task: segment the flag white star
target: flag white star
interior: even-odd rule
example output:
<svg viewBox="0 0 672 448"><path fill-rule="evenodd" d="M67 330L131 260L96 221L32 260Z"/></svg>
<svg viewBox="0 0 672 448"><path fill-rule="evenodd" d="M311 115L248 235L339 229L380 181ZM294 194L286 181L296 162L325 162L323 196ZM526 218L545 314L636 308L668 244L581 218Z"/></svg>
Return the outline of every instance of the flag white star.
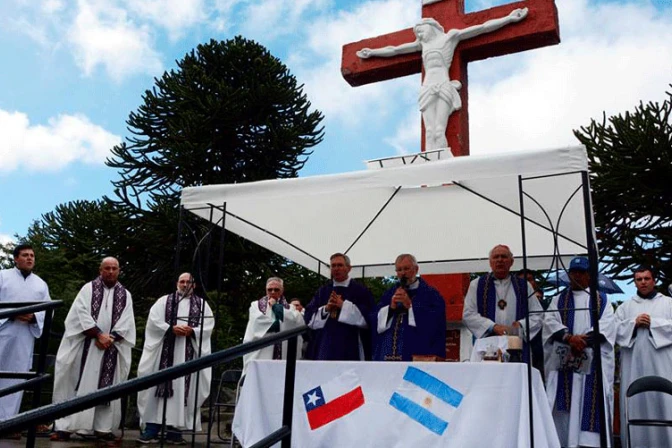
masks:
<svg viewBox="0 0 672 448"><path fill-rule="evenodd" d="M313 406L322 398L319 396L317 391L313 392L315 393L309 394L308 393L308 397L307 404Z"/></svg>

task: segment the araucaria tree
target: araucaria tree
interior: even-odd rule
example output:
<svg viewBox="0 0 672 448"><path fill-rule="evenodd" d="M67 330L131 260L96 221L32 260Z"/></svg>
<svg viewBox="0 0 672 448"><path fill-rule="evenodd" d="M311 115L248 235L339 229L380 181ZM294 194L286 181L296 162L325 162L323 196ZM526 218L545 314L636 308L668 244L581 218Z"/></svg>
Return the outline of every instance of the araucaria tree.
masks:
<svg viewBox="0 0 672 448"><path fill-rule="evenodd" d="M136 112L131 113L127 122L129 130L134 136L112 150L114 156L106 165L121 170L122 179L115 184L124 200L133 198L129 205L137 205L136 199L145 193L164 196L172 194L181 187L219 183L242 182L276 178L295 177L306 161L312 147L322 141L321 112L310 110L311 104L285 65L259 44L241 37L223 42L213 40L197 47L176 63L179 69L164 73L151 91L147 90L143 96L143 103Z"/></svg>
<svg viewBox="0 0 672 448"><path fill-rule="evenodd" d="M599 123L592 119L590 125L574 132L576 136L587 148L590 166L592 191L596 226L601 259L607 266L607 273L619 279L631 279L631 269L647 264L658 271L662 285L667 286L672 280L672 93L667 92L667 99L661 104L653 102L638 105L634 111L602 119Z"/></svg>
<svg viewBox="0 0 672 448"><path fill-rule="evenodd" d="M181 187L296 177L312 150L323 138L322 113L314 110L296 79L284 64L261 45L241 37L222 42L214 40L199 46L177 62L177 69L165 73L143 96L143 104L128 117L128 129L134 136L114 148L106 165L119 170L122 178L114 183L117 198L111 200L142 228L142 232L135 232L136 244L132 243L128 247L144 247L142 253L134 253L141 271L132 282L141 284L149 290L165 286L163 275L173 273L172 264L177 225L178 195ZM239 259L228 269L245 271L246 259L257 253L256 260L249 260L252 264L267 263L270 253L241 247L242 242L227 239L227 245ZM193 245L182 249L188 257Z"/></svg>

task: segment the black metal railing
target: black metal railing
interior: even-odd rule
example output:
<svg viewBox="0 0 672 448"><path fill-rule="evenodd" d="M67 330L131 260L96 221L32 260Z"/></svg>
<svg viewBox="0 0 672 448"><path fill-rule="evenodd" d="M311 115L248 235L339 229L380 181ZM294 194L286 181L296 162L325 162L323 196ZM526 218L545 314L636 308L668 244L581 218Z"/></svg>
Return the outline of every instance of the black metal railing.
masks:
<svg viewBox="0 0 672 448"><path fill-rule="evenodd" d="M216 365L236 359L246 354L283 341L288 340L282 427L256 444L256 448L269 447L278 442L282 442L282 448L290 447L294 388L296 368L297 337L307 332L309 327L303 326L298 328L281 332L227 349L162 370L143 377L133 379L97 391L87 395L37 408L0 422L0 433L11 432L33 427L39 423L45 423L122 397L199 371ZM208 427L208 447L210 444L209 435L212 428L212 415Z"/></svg>
<svg viewBox="0 0 672 448"><path fill-rule="evenodd" d="M42 335L39 340L39 344L37 365L34 372L8 372L4 371L0 372L0 378L19 379L25 379L26 381L4 388L0 392L0 397L29 389L33 390L32 404L32 408L39 408L42 391L42 383L51 377L46 371L48 344L49 346L49 337L55 308L62 306L63 301L41 301L37 302L0 302L0 319L11 318L24 314L32 314L44 311L45 315L43 326ZM27 445L33 447L36 435L36 427L33 425L28 428ZM0 430L1 433L5 432Z"/></svg>

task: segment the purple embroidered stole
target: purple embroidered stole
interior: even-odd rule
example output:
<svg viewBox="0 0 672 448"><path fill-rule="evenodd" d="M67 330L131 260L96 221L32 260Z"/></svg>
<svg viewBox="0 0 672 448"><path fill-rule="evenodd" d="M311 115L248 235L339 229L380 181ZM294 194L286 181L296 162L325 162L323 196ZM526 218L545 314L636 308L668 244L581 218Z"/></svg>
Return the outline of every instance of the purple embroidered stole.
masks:
<svg viewBox="0 0 672 448"><path fill-rule="evenodd" d="M159 369L162 370L173 366L176 336L173 332L172 327L177 324L179 303L175 292L167 297L165 309L165 320L170 326L163 341ZM200 326L201 308L202 299L193 294L190 297L188 324L191 328L196 328ZM156 387L155 397L172 397L174 393L171 380ZM190 341L187 340L185 344L185 362L194 359L194 349ZM184 376L185 386L184 404L186 407L189 394L191 375Z"/></svg>
<svg viewBox="0 0 672 448"><path fill-rule="evenodd" d="M114 376L118 358L118 350L113 343L104 353L102 358L98 384L98 389L104 388L113 384ZM113 293L112 316L110 331L114 328L126 306L127 291L120 283L116 283ZM92 281L91 316L97 322L101 309L104 296L104 284L101 278L99 277ZM79 378L75 390L78 390L81 380L85 364L91 344L93 338L87 338L84 343L79 375Z"/></svg>
<svg viewBox="0 0 672 448"><path fill-rule="evenodd" d="M258 300L258 308L262 314L266 314L268 307L268 296L265 296ZM273 359L278 360L282 359L282 343L275 343L273 350ZM277 302L282 305L284 309L289 309L289 304L283 295ZM279 331L279 323L276 319L273 326L269 330L270 333L274 333ZM277 321L277 329L274 327Z"/></svg>
<svg viewBox="0 0 672 448"><path fill-rule="evenodd" d="M480 277L477 286L477 306L479 314L495 322L496 308L498 305L498 299L496 293L496 288L494 282L495 278L491 272L486 275ZM515 317L516 321L524 319L528 308L527 285L527 280L508 274L512 284L516 300L516 310ZM529 363L529 352L526 341L524 341L523 352L523 362Z"/></svg>
<svg viewBox="0 0 672 448"><path fill-rule="evenodd" d="M598 417L597 384L595 380L595 366L593 362L591 366L591 373L586 376L584 383L584 393L583 408L581 411L581 430L591 432L600 433L600 421ZM571 370L558 370L558 383L556 391L556 410L570 413L574 372ZM568 328L570 333L573 334L575 312L574 295L569 287L559 297L557 308L561 316L562 323ZM599 313L601 318L606 306L607 300L606 295L599 293L600 300ZM591 328L594 326L593 315L588 311L581 312L589 312L590 316Z"/></svg>

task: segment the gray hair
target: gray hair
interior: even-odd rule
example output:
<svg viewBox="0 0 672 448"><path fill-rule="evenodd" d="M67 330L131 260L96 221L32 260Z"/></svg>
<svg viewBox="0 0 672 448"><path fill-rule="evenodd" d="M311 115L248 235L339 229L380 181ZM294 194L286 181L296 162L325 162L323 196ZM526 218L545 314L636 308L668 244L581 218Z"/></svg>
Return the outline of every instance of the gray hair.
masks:
<svg viewBox="0 0 672 448"><path fill-rule="evenodd" d="M507 245L501 244L499 244L495 246L489 251L489 258L493 256L492 255L495 249L500 248L500 247L505 249L507 252L509 257L513 260L514 256L510 249Z"/></svg>
<svg viewBox="0 0 672 448"><path fill-rule="evenodd" d="M405 259L410 259L414 267L418 268L418 265L416 257L411 254L405 253L397 256L395 260L395 265Z"/></svg>
<svg viewBox="0 0 672 448"><path fill-rule="evenodd" d="M271 277L267 279L266 283L266 287L272 282L276 282L280 284L281 288L285 289L284 288L284 283L282 279L278 277Z"/></svg>
<svg viewBox="0 0 672 448"><path fill-rule="evenodd" d="M333 259L337 258L342 257L345 261L346 266L351 266L351 261L348 255L338 252L330 256L330 262L334 260Z"/></svg>

